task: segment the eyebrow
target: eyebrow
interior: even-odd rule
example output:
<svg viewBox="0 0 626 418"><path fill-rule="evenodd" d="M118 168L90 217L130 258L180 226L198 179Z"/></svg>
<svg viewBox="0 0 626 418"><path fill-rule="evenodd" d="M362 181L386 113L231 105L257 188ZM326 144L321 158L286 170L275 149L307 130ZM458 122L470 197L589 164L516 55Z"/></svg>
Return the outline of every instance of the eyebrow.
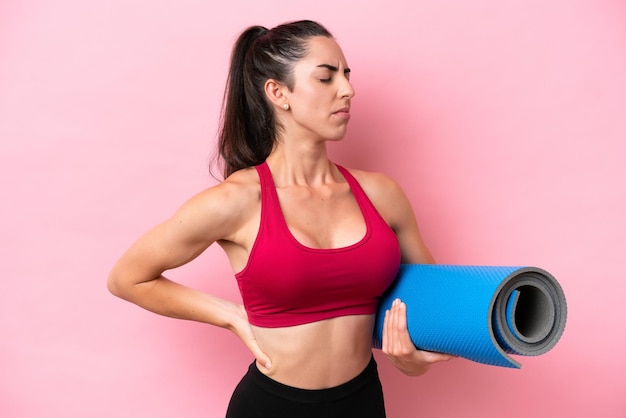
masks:
<svg viewBox="0 0 626 418"><path fill-rule="evenodd" d="M328 64L321 64L316 67L321 68L325 68L333 72L337 72L338 71L338 67ZM345 75L346 74L351 72L351 69L346 67L344 70Z"/></svg>

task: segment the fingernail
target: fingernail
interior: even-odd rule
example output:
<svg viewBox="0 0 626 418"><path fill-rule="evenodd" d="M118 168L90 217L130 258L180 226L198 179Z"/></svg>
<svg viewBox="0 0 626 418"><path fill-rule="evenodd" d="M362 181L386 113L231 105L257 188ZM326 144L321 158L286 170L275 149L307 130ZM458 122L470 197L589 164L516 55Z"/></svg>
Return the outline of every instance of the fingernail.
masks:
<svg viewBox="0 0 626 418"><path fill-rule="evenodd" d="M271 367L271 362L266 362L265 366L267 370L268 368L268 371Z"/></svg>

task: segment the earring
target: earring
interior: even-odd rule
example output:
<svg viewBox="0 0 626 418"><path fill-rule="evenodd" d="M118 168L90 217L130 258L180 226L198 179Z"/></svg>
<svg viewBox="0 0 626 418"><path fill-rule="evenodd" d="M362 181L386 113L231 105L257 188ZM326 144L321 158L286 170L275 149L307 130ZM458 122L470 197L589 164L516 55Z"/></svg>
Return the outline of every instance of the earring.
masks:
<svg viewBox="0 0 626 418"><path fill-rule="evenodd" d="M289 110L290 107L288 103L284 103L286 104L282 104L284 105L282 106L284 110Z"/></svg>

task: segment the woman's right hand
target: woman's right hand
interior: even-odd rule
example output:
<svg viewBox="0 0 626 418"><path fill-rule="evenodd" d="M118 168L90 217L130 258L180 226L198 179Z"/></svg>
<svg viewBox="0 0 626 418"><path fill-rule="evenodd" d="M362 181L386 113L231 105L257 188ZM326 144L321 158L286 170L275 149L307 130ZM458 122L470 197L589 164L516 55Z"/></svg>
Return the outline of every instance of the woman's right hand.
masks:
<svg viewBox="0 0 626 418"><path fill-rule="evenodd" d="M271 359L263 351L259 345L252 328L248 320L247 314L243 305L237 305L236 319L235 320L230 328L233 333L242 341L254 356L257 362L263 367L268 370L271 369Z"/></svg>

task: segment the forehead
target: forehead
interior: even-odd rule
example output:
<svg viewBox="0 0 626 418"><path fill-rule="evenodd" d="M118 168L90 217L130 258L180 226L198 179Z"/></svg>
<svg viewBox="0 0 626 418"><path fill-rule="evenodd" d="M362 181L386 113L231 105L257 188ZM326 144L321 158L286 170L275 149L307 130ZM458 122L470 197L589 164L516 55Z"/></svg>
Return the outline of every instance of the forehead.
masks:
<svg viewBox="0 0 626 418"><path fill-rule="evenodd" d="M326 37L317 36L311 38L308 42L308 54L300 61L305 65L315 67L322 64L326 64L335 66L339 68L344 68L348 66L342 50L334 39Z"/></svg>

